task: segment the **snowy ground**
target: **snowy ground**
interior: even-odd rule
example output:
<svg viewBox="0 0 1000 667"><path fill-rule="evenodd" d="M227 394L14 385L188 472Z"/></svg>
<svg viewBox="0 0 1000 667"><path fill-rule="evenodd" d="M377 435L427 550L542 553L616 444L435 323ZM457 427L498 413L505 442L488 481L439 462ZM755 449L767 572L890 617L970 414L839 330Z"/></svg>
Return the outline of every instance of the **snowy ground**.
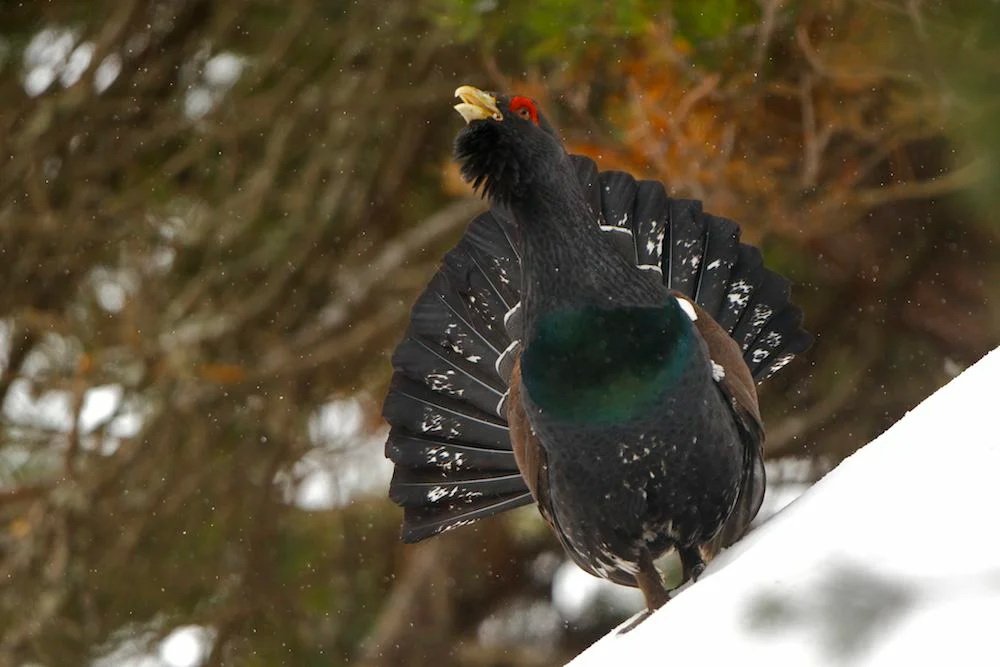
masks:
<svg viewBox="0 0 1000 667"><path fill-rule="evenodd" d="M572 667L619 665L706 664L826 666L863 665L1000 665L1000 640L995 633L1000 624L1000 483L1000 432L997 428L996 380L1000 375L999 348L929 398L888 431L847 460L775 517L715 560L697 584L682 591L663 608L625 636L614 631L571 662Z"/></svg>

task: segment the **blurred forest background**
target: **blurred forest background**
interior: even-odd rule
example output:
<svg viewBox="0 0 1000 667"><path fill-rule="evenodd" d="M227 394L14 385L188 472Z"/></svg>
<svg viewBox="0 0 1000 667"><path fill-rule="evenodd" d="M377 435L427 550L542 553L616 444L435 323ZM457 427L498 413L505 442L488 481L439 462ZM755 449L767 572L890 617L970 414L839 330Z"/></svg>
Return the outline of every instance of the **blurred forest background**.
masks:
<svg viewBox="0 0 1000 667"><path fill-rule="evenodd" d="M457 0L366 2L287 0L0 0L0 657L0 665L462 665L490 667L557 664L575 654L629 611L598 596L581 608L553 601L553 581L569 566L532 507L413 547L397 543L400 511L387 501L379 406L411 302L482 203L461 183L449 159L452 139L461 126L450 95L459 83L532 95L555 121L571 149L642 177L662 179L673 196L704 199L707 211L737 219L773 267L788 275L818 343L761 390L774 483L808 484L1000 342L1000 162L1000 3L905 0L734 0L586 2L559 0Z"/></svg>

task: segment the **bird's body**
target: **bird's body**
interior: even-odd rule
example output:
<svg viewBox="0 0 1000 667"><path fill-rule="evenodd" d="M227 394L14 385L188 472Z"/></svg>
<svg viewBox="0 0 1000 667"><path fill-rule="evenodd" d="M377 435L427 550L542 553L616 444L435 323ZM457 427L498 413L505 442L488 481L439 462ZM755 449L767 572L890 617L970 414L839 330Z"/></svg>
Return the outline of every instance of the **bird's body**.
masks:
<svg viewBox="0 0 1000 667"><path fill-rule="evenodd" d="M773 372L809 343L796 308L787 303L787 282L762 268L757 251L738 243L738 228L729 221L702 214L696 202L668 199L659 183L639 182L620 172L599 173L589 160L566 154L554 133L525 98L496 98L467 87L459 110L470 122L455 145L465 175L494 200L495 209L476 220L415 307L410 330L393 357L397 372L384 409L392 428L386 454L398 464L390 494L407 509L403 538L415 540L534 500L574 561L596 575L642 588L651 609L668 599L651 561L669 549L678 549L688 577L698 577L706 558L744 533L763 495L762 432L752 376Z"/></svg>
<svg viewBox="0 0 1000 667"><path fill-rule="evenodd" d="M522 400L538 439L543 445L547 463L546 506L569 552L582 567L604 577L625 582L638 571L644 550L654 559L671 547L695 547L715 536L734 505L743 475L743 447L729 407L714 386L705 355L687 355L679 360L667 358L663 367L650 374L648 386L636 385L620 391L627 396L641 397L641 404L623 415L616 405L610 416L595 409L593 420L560 419L531 399L532 383L525 381ZM531 368L524 362L521 377L530 376ZM532 346L529 342L524 358L531 358Z"/></svg>

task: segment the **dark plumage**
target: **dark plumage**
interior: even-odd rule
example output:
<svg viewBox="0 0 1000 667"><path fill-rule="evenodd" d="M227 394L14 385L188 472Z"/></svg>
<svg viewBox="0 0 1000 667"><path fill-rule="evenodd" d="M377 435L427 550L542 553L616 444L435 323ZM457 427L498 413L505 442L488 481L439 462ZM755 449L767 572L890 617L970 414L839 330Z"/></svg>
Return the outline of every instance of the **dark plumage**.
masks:
<svg viewBox="0 0 1000 667"><path fill-rule="evenodd" d="M530 100L462 88L458 108L468 123L456 139L455 152L464 176L493 201L494 209L477 217L414 306L410 328L392 359L396 372L383 411L392 428L385 452L397 465L389 495L405 508L403 538L411 542L534 501L572 558L588 572L643 590L650 610L669 599L652 561L671 548L679 552L687 578L697 578L708 558L743 535L759 507L764 491L763 436L754 381L766 378L808 347L811 337L800 328L801 312L788 302L788 281L764 268L758 250L740 243L737 224L703 213L699 202L668 198L659 182L637 181L622 172L599 172L591 160L566 153L555 132Z"/></svg>

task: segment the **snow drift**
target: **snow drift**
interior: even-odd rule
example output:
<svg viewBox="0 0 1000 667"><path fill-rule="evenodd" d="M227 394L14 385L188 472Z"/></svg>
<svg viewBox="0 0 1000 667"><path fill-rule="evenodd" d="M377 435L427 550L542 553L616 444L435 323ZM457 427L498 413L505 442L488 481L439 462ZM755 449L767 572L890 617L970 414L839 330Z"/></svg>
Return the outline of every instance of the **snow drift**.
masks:
<svg viewBox="0 0 1000 667"><path fill-rule="evenodd" d="M789 506L713 562L697 584L675 594L673 600L627 635L614 631L569 663L574 667L617 665L710 664L821 666L923 664L1000 665L1000 646L996 634L1000 617L1000 443L996 383L1000 375L1000 347L929 398L873 442L853 455Z"/></svg>

